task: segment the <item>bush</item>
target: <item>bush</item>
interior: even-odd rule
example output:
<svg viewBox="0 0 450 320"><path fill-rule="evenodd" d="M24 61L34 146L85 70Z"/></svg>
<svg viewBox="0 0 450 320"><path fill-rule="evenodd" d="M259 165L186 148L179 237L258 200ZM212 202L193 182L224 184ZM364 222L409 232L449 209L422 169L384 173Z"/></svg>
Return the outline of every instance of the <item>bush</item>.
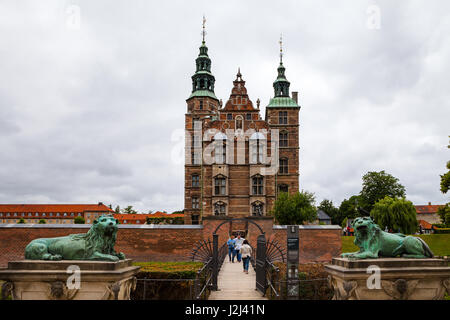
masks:
<svg viewBox="0 0 450 320"><path fill-rule="evenodd" d="M317 211L315 205L314 207L315 199L314 194L306 191L303 191L290 195L284 192L280 193L279 197L275 202L273 210L273 214L279 224L284 225L299 225L306 221L312 222L317 219Z"/></svg>
<svg viewBox="0 0 450 320"><path fill-rule="evenodd" d="M46 224L46 220L44 219L40 219L39 222L39 224Z"/></svg>
<svg viewBox="0 0 450 320"><path fill-rule="evenodd" d="M434 230L436 234L449 234L450 232L450 228L436 228L435 226Z"/></svg>
<svg viewBox="0 0 450 320"><path fill-rule="evenodd" d="M191 299L191 290L193 290L193 281L197 275L197 271L203 267L203 263L199 262L136 262L132 265L141 266L141 271L136 275L137 279L187 279L187 281L138 281L136 289L131 295L131 299L136 300L143 300L144 298L150 300L178 300Z"/></svg>
<svg viewBox="0 0 450 320"><path fill-rule="evenodd" d="M182 217L173 217L175 218L167 217L161 217L153 218L147 217L146 220L146 224L172 224L179 225L184 224L184 218Z"/></svg>
<svg viewBox="0 0 450 320"><path fill-rule="evenodd" d="M81 216L77 216L76 218L75 216L74 223L77 224L85 224L85 219Z"/></svg>
<svg viewBox="0 0 450 320"><path fill-rule="evenodd" d="M25 218L19 218L21 219L17 222L20 224L25 224L26 223L24 219Z"/></svg>

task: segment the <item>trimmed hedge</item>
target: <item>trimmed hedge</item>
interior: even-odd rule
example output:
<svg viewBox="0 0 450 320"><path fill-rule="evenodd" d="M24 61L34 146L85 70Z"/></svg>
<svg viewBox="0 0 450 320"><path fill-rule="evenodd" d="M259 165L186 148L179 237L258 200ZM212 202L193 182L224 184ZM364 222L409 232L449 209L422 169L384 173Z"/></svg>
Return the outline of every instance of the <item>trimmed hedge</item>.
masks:
<svg viewBox="0 0 450 320"><path fill-rule="evenodd" d="M163 280L175 280L173 281L138 281L136 289L131 295L131 300L184 300L192 298L193 284L198 270L199 270L203 267L203 263L199 262L134 262L133 265L137 266L141 266L141 270L136 276L138 280L150 279ZM180 279L186 279L186 281L175 281Z"/></svg>

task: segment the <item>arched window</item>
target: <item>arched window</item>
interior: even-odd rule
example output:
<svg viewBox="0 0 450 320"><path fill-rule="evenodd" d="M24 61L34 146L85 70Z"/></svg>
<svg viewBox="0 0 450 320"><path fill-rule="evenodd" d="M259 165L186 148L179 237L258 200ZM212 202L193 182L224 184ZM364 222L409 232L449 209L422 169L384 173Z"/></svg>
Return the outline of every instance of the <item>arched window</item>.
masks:
<svg viewBox="0 0 450 320"><path fill-rule="evenodd" d="M250 159L250 164L264 163L264 159L266 146L266 138L264 134L260 132L255 132L257 133L252 134L249 141Z"/></svg>
<svg viewBox="0 0 450 320"><path fill-rule="evenodd" d="M215 195L226 195L226 178L223 176L216 176L218 177L214 178L214 186L215 186L214 190Z"/></svg>
<svg viewBox="0 0 450 320"><path fill-rule="evenodd" d="M255 195L263 195L264 193L264 183L263 185L264 180L263 176L259 175L256 175L252 177L252 194Z"/></svg>
<svg viewBox="0 0 450 320"><path fill-rule="evenodd" d="M279 173L282 174L288 174L288 158L280 158L279 163Z"/></svg>
<svg viewBox="0 0 450 320"><path fill-rule="evenodd" d="M242 130L243 128L243 117L239 115L240 116L236 116L235 121L235 126L236 130Z"/></svg>
<svg viewBox="0 0 450 320"><path fill-rule="evenodd" d="M218 216L222 215L226 215L226 204L224 202L220 201L218 202L216 202L214 206L214 215Z"/></svg>
<svg viewBox="0 0 450 320"><path fill-rule="evenodd" d="M256 202L252 204L252 215L255 216L263 216L264 210L263 212L263 208L264 204L262 202L258 201L256 201Z"/></svg>

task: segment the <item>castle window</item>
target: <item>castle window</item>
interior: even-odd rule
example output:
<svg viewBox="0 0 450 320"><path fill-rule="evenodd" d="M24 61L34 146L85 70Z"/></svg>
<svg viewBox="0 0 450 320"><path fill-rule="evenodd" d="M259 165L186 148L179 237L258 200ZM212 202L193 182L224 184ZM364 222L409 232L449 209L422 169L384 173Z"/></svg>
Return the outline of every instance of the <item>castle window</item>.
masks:
<svg viewBox="0 0 450 320"><path fill-rule="evenodd" d="M215 152L214 151L215 157L215 163L220 164L224 164L226 161L226 142L227 136L220 132L214 136Z"/></svg>
<svg viewBox="0 0 450 320"><path fill-rule="evenodd" d="M191 156L192 158L192 164L194 165L198 165L200 164L200 160L199 153L197 152L192 152Z"/></svg>
<svg viewBox="0 0 450 320"><path fill-rule="evenodd" d="M237 116L235 122L236 120L235 128L236 126L236 130L243 129L243 120L242 116Z"/></svg>
<svg viewBox="0 0 450 320"><path fill-rule="evenodd" d="M194 214L191 216L192 224L194 225L198 225L199 223L199 216L198 214Z"/></svg>
<svg viewBox="0 0 450 320"><path fill-rule="evenodd" d="M258 132L251 135L249 144L250 154L250 162L251 164L264 163L264 153L266 145L266 137L260 132Z"/></svg>
<svg viewBox="0 0 450 320"><path fill-rule="evenodd" d="M222 177L217 177L214 179L215 191L215 195L226 195L226 181L225 177L220 176Z"/></svg>
<svg viewBox="0 0 450 320"><path fill-rule="evenodd" d="M252 204L252 215L255 216L263 216L263 203L259 202L257 202Z"/></svg>
<svg viewBox="0 0 450 320"><path fill-rule="evenodd" d="M192 208L195 209L199 209L199 198L197 197L193 197L192 200Z"/></svg>
<svg viewBox="0 0 450 320"><path fill-rule="evenodd" d="M264 191L263 184L263 177L258 175L252 178L252 194L255 195L263 195L263 189Z"/></svg>
<svg viewBox="0 0 450 320"><path fill-rule="evenodd" d="M279 139L279 146L282 147L288 147L288 133L286 132L280 132Z"/></svg>
<svg viewBox="0 0 450 320"><path fill-rule="evenodd" d="M203 108L203 103L202 99L199 103L199 109L202 110Z"/></svg>
<svg viewBox="0 0 450 320"><path fill-rule="evenodd" d="M246 116L246 120L252 120L252 114L251 113L247 113Z"/></svg>
<svg viewBox="0 0 450 320"><path fill-rule="evenodd" d="M279 163L279 173L282 174L287 174L288 172L288 159L286 158L280 158Z"/></svg>
<svg viewBox="0 0 450 320"><path fill-rule="evenodd" d="M214 214L217 216L222 215L226 215L226 204L220 201L216 203L215 202L214 209Z"/></svg>
<svg viewBox="0 0 450 320"><path fill-rule="evenodd" d="M279 124L288 124L288 122L287 111L280 111L279 114Z"/></svg>
<svg viewBox="0 0 450 320"><path fill-rule="evenodd" d="M284 192L288 192L288 185L284 184L280 184L278 187L278 189L279 193Z"/></svg>
<svg viewBox="0 0 450 320"><path fill-rule="evenodd" d="M193 175L192 176L192 187L199 187L199 175L195 175L197 174Z"/></svg>
<svg viewBox="0 0 450 320"><path fill-rule="evenodd" d="M228 113L227 116L227 120L232 120L233 118L231 113Z"/></svg>

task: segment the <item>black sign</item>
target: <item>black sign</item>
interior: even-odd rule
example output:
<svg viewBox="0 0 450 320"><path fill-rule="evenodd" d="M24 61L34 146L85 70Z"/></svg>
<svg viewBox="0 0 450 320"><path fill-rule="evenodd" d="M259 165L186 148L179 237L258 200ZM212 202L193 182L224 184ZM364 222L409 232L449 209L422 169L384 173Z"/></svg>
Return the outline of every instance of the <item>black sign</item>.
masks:
<svg viewBox="0 0 450 320"><path fill-rule="evenodd" d="M287 245L288 251L294 250L292 251L298 251L299 249L299 238L288 238L287 241Z"/></svg>

